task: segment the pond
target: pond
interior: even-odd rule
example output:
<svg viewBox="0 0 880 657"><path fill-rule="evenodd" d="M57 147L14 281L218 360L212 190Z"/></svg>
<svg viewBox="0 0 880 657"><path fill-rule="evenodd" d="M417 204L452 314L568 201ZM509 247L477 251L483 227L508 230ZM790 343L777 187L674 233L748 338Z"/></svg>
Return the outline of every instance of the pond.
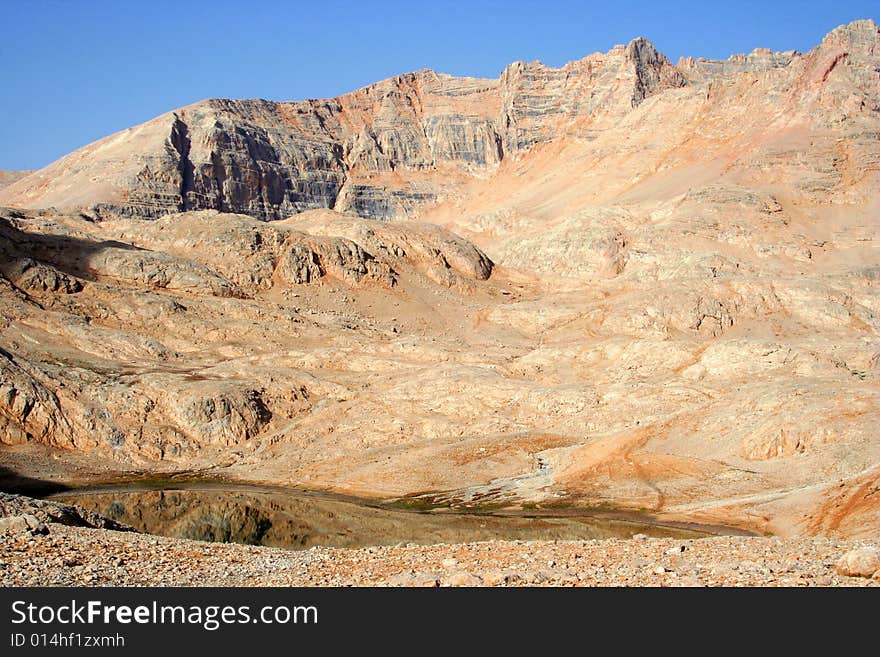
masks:
<svg viewBox="0 0 880 657"><path fill-rule="evenodd" d="M306 491L247 485L211 484L177 484L161 487L140 484L68 491L49 496L57 500L78 505L131 526L140 531L169 537L218 542L231 542L299 549L315 546L352 547L406 543L430 544L467 542L497 539L547 540L628 538L637 533L655 536L691 538L726 532L725 528L661 524L629 514L624 517L568 511L517 510L463 513L447 510L415 510Z"/></svg>

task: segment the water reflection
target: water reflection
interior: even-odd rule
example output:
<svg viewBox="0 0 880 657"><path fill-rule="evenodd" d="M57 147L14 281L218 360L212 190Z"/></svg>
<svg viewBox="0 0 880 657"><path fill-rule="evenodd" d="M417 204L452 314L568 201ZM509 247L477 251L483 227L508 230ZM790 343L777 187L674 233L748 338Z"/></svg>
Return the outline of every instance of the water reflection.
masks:
<svg viewBox="0 0 880 657"><path fill-rule="evenodd" d="M203 487L196 486L162 490L141 489L65 492L52 498L75 504L129 525L140 531L171 537L217 542L231 542L299 549L317 546L351 547L405 543L423 544L465 542L495 539L594 539L614 537L629 537L638 532L654 536L693 537L703 534L683 529L592 517L527 517L523 515L480 515L413 511L365 505L350 501L304 493L247 487Z"/></svg>

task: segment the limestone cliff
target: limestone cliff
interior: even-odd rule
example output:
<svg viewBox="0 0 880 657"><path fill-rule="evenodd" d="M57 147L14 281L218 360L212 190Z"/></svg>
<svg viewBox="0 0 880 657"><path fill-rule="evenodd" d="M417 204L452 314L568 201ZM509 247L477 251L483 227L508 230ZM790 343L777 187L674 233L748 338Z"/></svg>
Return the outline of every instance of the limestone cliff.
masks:
<svg viewBox="0 0 880 657"><path fill-rule="evenodd" d="M273 102L262 100L204 100L86 146L1 191L0 204L29 208L78 209L95 218L113 215L154 218L170 213L203 209L247 214L263 220L277 220L308 209L329 208L369 218L406 218L422 205L443 198L449 190L496 167L505 158L563 134L574 121L599 114L624 114L656 92L685 84L685 78L646 40L641 38L602 54L595 54L555 70L537 62L512 64L496 79L459 78L424 70L395 77L338 98L295 102Z"/></svg>

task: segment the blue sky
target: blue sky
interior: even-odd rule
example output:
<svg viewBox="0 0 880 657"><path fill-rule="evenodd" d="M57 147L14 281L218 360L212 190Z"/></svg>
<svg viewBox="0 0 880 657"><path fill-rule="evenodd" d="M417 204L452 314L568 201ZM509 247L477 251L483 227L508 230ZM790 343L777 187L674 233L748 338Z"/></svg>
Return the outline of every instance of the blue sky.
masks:
<svg viewBox="0 0 880 657"><path fill-rule="evenodd" d="M0 0L0 169L38 168L89 142L169 110L208 97L262 98L285 100L333 96L399 73L427 67L453 74L494 77L512 60L539 60L554 66L644 35L674 61L685 55L721 58L758 47L808 50L832 28L857 18L878 18L878 1L713 1L585 2L547 0L532 2L513 0L343 2L339 0L313 0L309 2L145 0Z"/></svg>

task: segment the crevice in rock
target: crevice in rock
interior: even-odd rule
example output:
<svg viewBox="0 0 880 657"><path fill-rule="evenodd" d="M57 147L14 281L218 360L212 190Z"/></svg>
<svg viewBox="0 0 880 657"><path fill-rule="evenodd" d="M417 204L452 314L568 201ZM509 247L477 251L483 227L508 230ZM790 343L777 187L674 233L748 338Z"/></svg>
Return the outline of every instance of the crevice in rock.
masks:
<svg viewBox="0 0 880 657"><path fill-rule="evenodd" d="M217 190L217 209L222 212L227 212L228 210L224 195L223 186L226 176L225 168L220 154L215 151L211 151L211 159L213 174L213 182Z"/></svg>
<svg viewBox="0 0 880 657"><path fill-rule="evenodd" d="M183 212L191 209L188 200L188 194L193 188L194 168L189 156L191 147L188 126L174 113L175 120L172 126L170 138L171 143L179 155L177 166L180 177L180 193L179 211Z"/></svg>
<svg viewBox="0 0 880 657"><path fill-rule="evenodd" d="M338 184L334 189L334 194L328 205L329 209L335 210L341 196L344 188L348 181L348 171L350 167L346 161L344 148L342 144L333 142L332 149L333 156L338 165L341 177Z"/></svg>

